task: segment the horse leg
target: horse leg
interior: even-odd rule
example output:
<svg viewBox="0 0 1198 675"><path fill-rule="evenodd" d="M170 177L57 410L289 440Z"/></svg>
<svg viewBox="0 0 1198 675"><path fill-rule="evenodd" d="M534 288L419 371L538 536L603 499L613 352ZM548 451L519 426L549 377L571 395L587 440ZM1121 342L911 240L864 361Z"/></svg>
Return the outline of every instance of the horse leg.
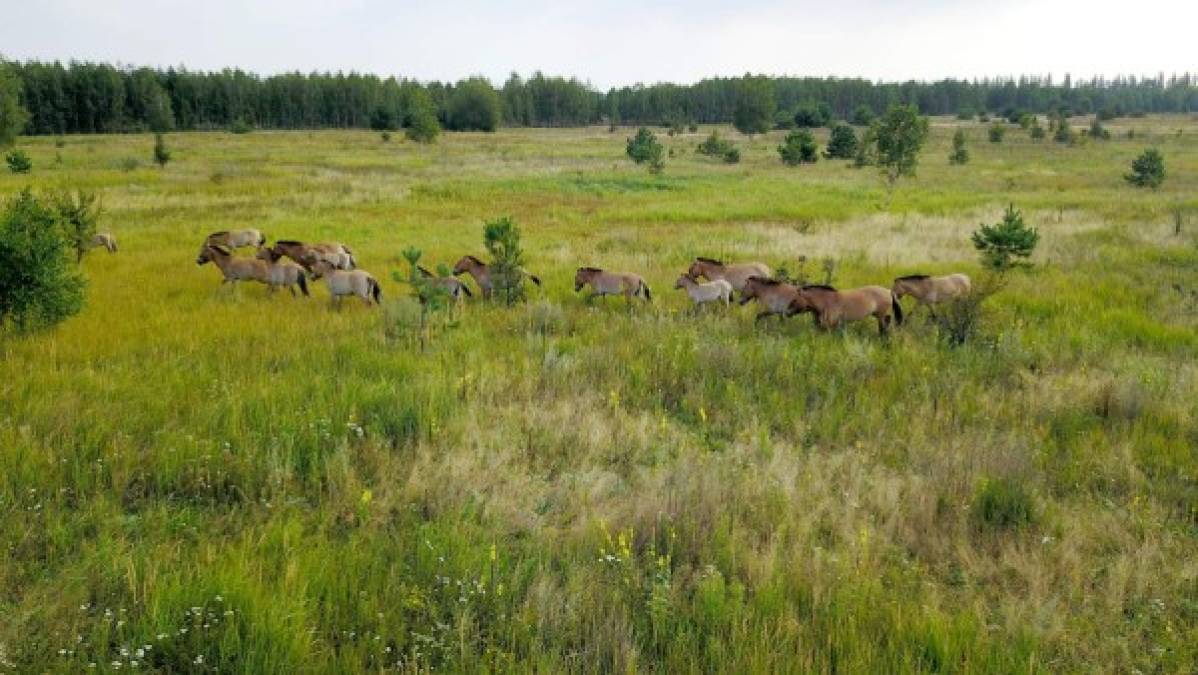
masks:
<svg viewBox="0 0 1198 675"><path fill-rule="evenodd" d="M763 310L756 315L754 320L755 324L760 321L769 317L773 314L768 310Z"/></svg>

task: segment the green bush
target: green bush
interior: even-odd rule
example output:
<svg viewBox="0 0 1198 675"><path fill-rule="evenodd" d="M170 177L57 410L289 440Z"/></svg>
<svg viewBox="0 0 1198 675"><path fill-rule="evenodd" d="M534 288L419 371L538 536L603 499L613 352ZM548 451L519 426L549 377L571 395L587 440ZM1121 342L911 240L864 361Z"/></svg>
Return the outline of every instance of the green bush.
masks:
<svg viewBox="0 0 1198 675"><path fill-rule="evenodd" d="M1037 121L1029 128L1029 136L1034 140L1042 140L1046 136L1044 128Z"/></svg>
<svg viewBox="0 0 1198 675"><path fill-rule="evenodd" d="M502 105L498 94L486 79L477 77L462 81L454 89L448 103L448 128L460 131L480 131L493 132L500 123L502 112Z"/></svg>
<svg viewBox="0 0 1198 675"><path fill-rule="evenodd" d="M802 128L816 128L828 125L832 120L833 114L830 106L826 103L822 101L809 101L800 105L796 111L794 118L795 126Z"/></svg>
<svg viewBox="0 0 1198 675"><path fill-rule="evenodd" d="M440 132L441 128L435 112L435 107L431 98L423 88L415 87L410 89L408 93L407 116L405 120L405 136L410 140L422 143L432 143Z"/></svg>
<svg viewBox="0 0 1198 675"><path fill-rule="evenodd" d="M777 149L784 164L791 166L796 166L803 163L814 163L819 159L815 140L811 132L805 129L801 129L789 133L782 144Z"/></svg>
<svg viewBox="0 0 1198 675"><path fill-rule="evenodd" d="M889 108L886 113L875 125L877 152L877 164L888 185L892 187L901 176L914 176L920 151L929 133L928 119L920 115L917 107L913 105L894 105Z"/></svg>
<svg viewBox="0 0 1198 675"><path fill-rule="evenodd" d="M772 79L747 75L741 81L737 91L733 120L735 128L746 135L766 133L772 126L776 107Z"/></svg>
<svg viewBox="0 0 1198 675"><path fill-rule="evenodd" d="M1054 141L1065 144L1073 144L1076 140L1075 134L1069 124L1067 118L1061 117L1056 120L1056 125L1054 133Z"/></svg>
<svg viewBox="0 0 1198 675"><path fill-rule="evenodd" d="M627 139L626 154L637 164L648 164L650 171L658 174L664 167L664 148L652 132L646 127L640 127L635 137Z"/></svg>
<svg viewBox="0 0 1198 675"><path fill-rule="evenodd" d="M966 140L965 133L963 129L958 128L954 134L952 141L953 145L953 150L949 157L950 163L954 165L961 165L966 164L969 160L969 153L966 147Z"/></svg>
<svg viewBox="0 0 1198 675"><path fill-rule="evenodd" d="M1001 122L996 121L989 127L988 134L989 141L992 143L1001 143L1006 133L1006 126Z"/></svg>
<svg viewBox="0 0 1198 675"><path fill-rule="evenodd" d="M1089 136L1094 139L1099 140L1108 140L1112 137L1110 131L1105 128L1097 118L1092 123L1089 130Z"/></svg>
<svg viewBox="0 0 1198 675"><path fill-rule="evenodd" d="M371 115L370 122L370 128L375 131L388 132L397 130L399 126L399 120L398 116L393 108L389 106L379 105Z"/></svg>
<svg viewBox="0 0 1198 675"><path fill-rule="evenodd" d="M1021 212L1014 209L1013 204L1008 206L1002 221L993 225L982 224L972 235L972 242L980 254L983 267L1002 273L1017 266L1025 265L1037 246L1039 239L1038 230L1025 224Z"/></svg>
<svg viewBox="0 0 1198 675"><path fill-rule="evenodd" d="M242 118L236 118L230 126L229 131L234 134L245 134L251 132L254 127Z"/></svg>
<svg viewBox="0 0 1198 675"><path fill-rule="evenodd" d="M696 152L709 157L722 157L735 147L732 143L720 137L717 131L713 130L711 134L701 143L697 147Z"/></svg>
<svg viewBox="0 0 1198 675"><path fill-rule="evenodd" d="M725 163L732 164L739 163L741 157L739 148L731 147L722 156L722 158Z"/></svg>
<svg viewBox="0 0 1198 675"><path fill-rule="evenodd" d="M856 107L853 111L850 119L853 124L859 126L868 126L876 119L876 115L870 107L863 104Z"/></svg>
<svg viewBox="0 0 1198 675"><path fill-rule="evenodd" d="M1133 161L1130 172L1124 175L1124 179L1130 184L1137 187L1146 187L1155 190L1162 185L1166 176L1166 172L1162 154L1156 148L1149 148Z"/></svg>
<svg viewBox="0 0 1198 675"><path fill-rule="evenodd" d="M98 220L104 211L96 193L79 189L72 192L64 189L52 195L52 205L63 232L64 238L69 247L75 251L77 263L91 247L97 228Z"/></svg>
<svg viewBox="0 0 1198 675"><path fill-rule="evenodd" d="M828 144L824 153L825 157L831 159L852 159L857 151L857 138L852 127L843 123L838 123L832 128Z"/></svg>
<svg viewBox="0 0 1198 675"><path fill-rule="evenodd" d="M984 479L976 488L971 507L974 522L980 528L994 530L1008 530L1019 529L1035 524L1036 518L1034 498L1023 482L1012 478Z"/></svg>
<svg viewBox="0 0 1198 675"><path fill-rule="evenodd" d="M20 332L52 326L79 312L84 303L85 281L68 259L68 247L61 230L59 219L53 208L41 203L27 187L6 203L0 218L0 329L12 328Z"/></svg>
<svg viewBox="0 0 1198 675"><path fill-rule="evenodd" d="M28 155L18 148L15 148L5 155L6 162L9 169L12 173L29 173L32 168L32 162Z"/></svg>
<svg viewBox="0 0 1198 675"><path fill-rule="evenodd" d="M160 168L164 168L171 158L171 153L167 147L162 133L155 133L155 144L153 150L153 158Z"/></svg>
<svg viewBox="0 0 1198 675"><path fill-rule="evenodd" d="M523 252L520 240L521 236L520 229L513 219L507 216L484 223L484 244L492 259L490 269L494 297L509 305L525 299L523 260Z"/></svg>

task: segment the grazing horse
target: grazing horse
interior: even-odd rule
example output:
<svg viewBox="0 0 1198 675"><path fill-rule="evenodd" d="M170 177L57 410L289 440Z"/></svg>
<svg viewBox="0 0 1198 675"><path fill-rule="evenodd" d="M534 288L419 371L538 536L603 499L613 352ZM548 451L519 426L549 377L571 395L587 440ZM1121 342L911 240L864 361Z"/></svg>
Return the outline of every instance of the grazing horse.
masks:
<svg viewBox="0 0 1198 675"><path fill-rule="evenodd" d="M116 238L110 233L98 233L91 239L91 247L95 248L102 247L106 249L110 253L116 253L118 249Z"/></svg>
<svg viewBox="0 0 1198 675"><path fill-rule="evenodd" d="M455 265L452 271L456 277L464 273L469 273L478 285L484 297L489 298L494 287L489 266L471 254L461 258ZM520 273L526 276L537 286L541 286L540 278L521 268Z"/></svg>
<svg viewBox="0 0 1198 675"><path fill-rule="evenodd" d="M677 279L674 289L685 289L687 294L696 306L712 302L721 302L726 305L731 304L732 286L728 281L721 279L708 282L700 282L689 275L683 274Z"/></svg>
<svg viewBox="0 0 1198 675"><path fill-rule="evenodd" d="M652 301L650 289L642 277L636 274L628 273L607 272L601 269L592 267L579 267L576 273L575 284L575 293L581 291L584 286L590 285L592 293L588 296L588 300L598 297L610 295L622 295L629 301L638 296L642 296L647 303Z"/></svg>
<svg viewBox="0 0 1198 675"><path fill-rule="evenodd" d="M258 229L242 229L235 230L215 232L206 237L204 245L222 246L229 249L235 249L245 247L261 247L267 240Z"/></svg>
<svg viewBox="0 0 1198 675"><path fill-rule="evenodd" d="M416 268L419 274L425 279L427 284L443 289L453 301L460 301L465 297L472 297L472 293L467 285L463 282L453 277L443 277L435 275L427 269L418 265ZM429 299L422 293L418 289L419 299L423 305Z"/></svg>
<svg viewBox="0 0 1198 675"><path fill-rule="evenodd" d="M720 261L709 258L699 257L689 267L687 275L694 279L705 278L710 281L723 280L727 281L735 291L741 292L748 279L753 276L767 278L771 277L772 273L769 267L763 263L755 262L735 264L725 264Z"/></svg>
<svg viewBox="0 0 1198 675"><path fill-rule="evenodd" d="M286 256L302 266L306 270L311 271L314 263L319 260L327 260L335 269L350 270L356 268L356 260L348 247L338 242L325 242L313 244L307 244L293 240L278 240L272 250L279 256Z"/></svg>
<svg viewBox="0 0 1198 675"><path fill-rule="evenodd" d="M926 305L931 315L935 318L935 304L970 294L972 286L970 278L966 274L956 273L948 275L936 277L920 274L899 277L894 280L892 291L896 298L900 299L905 295L911 295L917 299L917 305Z"/></svg>
<svg viewBox="0 0 1198 675"><path fill-rule="evenodd" d="M196 265L203 265L212 261L220 270L223 276L222 284L231 283L235 286L237 281L257 281L266 284L267 272L267 264L261 260L234 256L230 250L222 246L208 245L203 248L196 260Z"/></svg>
<svg viewBox="0 0 1198 675"><path fill-rule="evenodd" d="M296 294L296 285L305 297L310 297L304 269L298 265L288 261L282 261L280 256L275 253L272 248L259 248L256 259L264 261L266 264L264 280L272 293L280 287L287 287L294 298Z"/></svg>
<svg viewBox="0 0 1198 675"><path fill-rule="evenodd" d="M776 280L755 276L748 278L741 292L739 304L744 305L755 299L759 302L763 309L757 315L755 321L759 321L773 315L785 317L789 315L788 309L799 293L799 288L794 285Z"/></svg>
<svg viewBox="0 0 1198 675"><path fill-rule="evenodd" d="M813 312L816 325L824 329L833 329L843 322L863 319L872 315L878 320L880 335L886 335L892 318L896 325L901 325L903 320L902 309L897 297L888 289L880 286L869 286L843 291L824 285L807 285L800 288L788 311L788 315L805 312Z"/></svg>
<svg viewBox="0 0 1198 675"><path fill-rule="evenodd" d="M331 296L333 305L339 310L343 296L355 295L361 298L369 307L372 297L375 304L381 304L381 287L375 278L367 272L360 270L345 271L335 268L332 263L322 259L314 262L312 266L312 279L324 279Z"/></svg>

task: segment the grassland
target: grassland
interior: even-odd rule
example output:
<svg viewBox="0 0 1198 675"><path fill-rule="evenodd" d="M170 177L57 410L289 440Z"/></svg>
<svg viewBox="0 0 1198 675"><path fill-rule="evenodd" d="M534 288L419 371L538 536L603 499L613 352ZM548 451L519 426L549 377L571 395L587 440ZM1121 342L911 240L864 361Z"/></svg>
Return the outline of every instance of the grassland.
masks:
<svg viewBox="0 0 1198 675"><path fill-rule="evenodd" d="M0 341L0 671L130 670L256 672L394 670L1140 672L1192 672L1198 643L1198 121L1174 116L1112 122L1115 140L1065 147L1012 131L1001 146L985 142L985 126L969 125L971 164L947 165L953 121L937 120L918 175L888 198L876 173L831 162L790 170L777 161L778 135L743 139L740 165L712 164L691 151L709 129L664 140L676 152L659 178L631 166L623 156L624 130L506 130L492 135L446 134L436 146L382 141L370 132L198 133L168 136L175 159L163 171L150 166L150 137L102 136L23 140L36 165L30 177L0 175L0 195L67 184L100 190L121 252L87 256L88 308L52 332ZM1043 235L1034 265L991 300L982 338L958 348L945 347L920 312L888 342L864 324L837 334L816 333L808 320L754 326L749 308L695 316L671 283L694 254L761 260L822 279L827 258L838 286L884 282L901 273L978 270L967 234L1011 201ZM199 240L209 231L252 225L275 237L344 240L384 283L384 307L331 310L322 286L309 301L218 287L217 271L193 265ZM481 251L482 220L506 213L522 223L530 267L547 281L525 306L509 309L475 303L422 327L407 288L389 279L411 245L434 264ZM656 294L653 306L587 305L571 292L573 269L582 263L643 272ZM1160 192L1134 190L1120 179L1133 157L1150 144L1164 151L1170 177ZM1173 232L1175 208L1189 209L1180 234Z"/></svg>

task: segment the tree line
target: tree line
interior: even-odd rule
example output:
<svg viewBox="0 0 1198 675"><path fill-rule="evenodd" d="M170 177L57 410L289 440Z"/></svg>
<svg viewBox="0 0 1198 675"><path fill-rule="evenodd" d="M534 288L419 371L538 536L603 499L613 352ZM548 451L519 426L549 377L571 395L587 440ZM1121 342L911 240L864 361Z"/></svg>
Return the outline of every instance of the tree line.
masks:
<svg viewBox="0 0 1198 675"><path fill-rule="evenodd" d="M1056 83L1050 76L890 83L854 78L774 77L753 76L708 78L690 85L665 83L614 88L604 93L581 80L537 73L525 78L513 73L498 89L484 78L469 78L456 83L428 82L355 73L291 73L263 76L236 69L205 73L178 68L129 68L90 62L51 63L28 61L5 64L18 85L18 100L28 115L22 131L28 134L107 133L228 128L238 126L276 129L317 128L371 128L387 130L410 126L414 114L431 111L443 128L492 130L498 126L566 127L598 123L641 124L725 123L734 121L741 93L749 83L770 89L779 121L807 113L848 120L880 114L895 104L915 105L923 115L998 113L1013 110L1040 113L1084 114L1102 112L1111 116L1198 111L1198 80L1195 76L1094 78L1075 82L1068 76Z"/></svg>

